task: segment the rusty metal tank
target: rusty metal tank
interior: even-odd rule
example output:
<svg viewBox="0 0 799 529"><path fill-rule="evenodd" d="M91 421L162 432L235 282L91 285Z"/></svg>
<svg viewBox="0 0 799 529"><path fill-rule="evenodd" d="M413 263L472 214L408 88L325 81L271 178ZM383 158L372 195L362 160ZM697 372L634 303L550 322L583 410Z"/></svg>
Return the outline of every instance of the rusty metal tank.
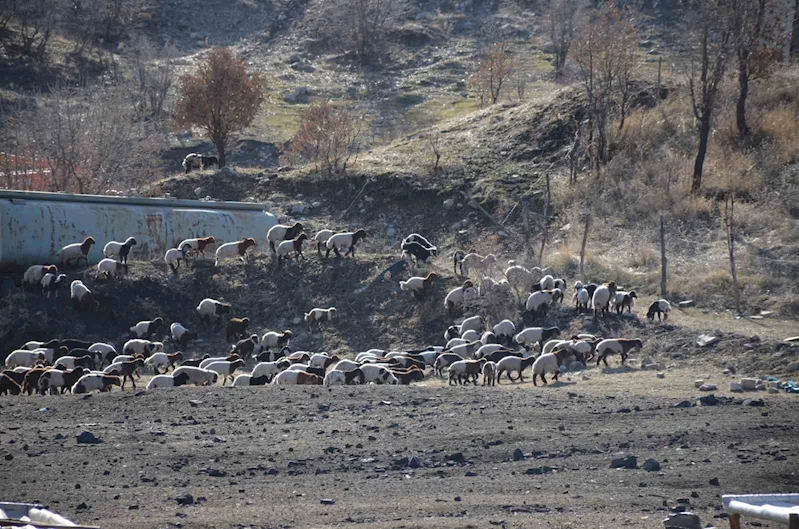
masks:
<svg viewBox="0 0 799 529"><path fill-rule="evenodd" d="M97 242L89 254L89 263L96 263L101 259L103 246L110 240L123 241L128 237L136 237L137 243L131 254L132 259L162 259L165 252L187 238L214 235L217 245L247 237L255 238L261 250L266 244L266 232L277 222L275 216L265 211L262 205L255 203L198 201L161 198L122 197L0 190L0 269L55 262L57 253L64 245L80 241L91 235Z"/></svg>

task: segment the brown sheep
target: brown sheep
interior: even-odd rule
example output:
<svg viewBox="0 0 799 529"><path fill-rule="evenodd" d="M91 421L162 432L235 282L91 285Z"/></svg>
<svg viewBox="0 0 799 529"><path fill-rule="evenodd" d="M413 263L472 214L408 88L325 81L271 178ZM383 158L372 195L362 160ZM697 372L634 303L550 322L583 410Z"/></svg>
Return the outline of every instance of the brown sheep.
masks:
<svg viewBox="0 0 799 529"><path fill-rule="evenodd" d="M257 334L252 334L249 338L243 339L236 342L232 347L231 352L239 355L243 359L248 360L253 354L259 343L259 338Z"/></svg>
<svg viewBox="0 0 799 529"><path fill-rule="evenodd" d="M231 338L236 341L244 338L246 335L247 328L250 321L249 318L231 318L227 324L225 329L226 341L230 343Z"/></svg>
<svg viewBox="0 0 799 529"><path fill-rule="evenodd" d="M137 358L136 360L124 362L121 363L121 367L118 375L122 377L122 382L121 389L124 390L126 380L130 379L134 390L136 387L135 382L133 375L137 369L143 368L144 364L144 360L141 358Z"/></svg>
<svg viewBox="0 0 799 529"><path fill-rule="evenodd" d="M408 385L414 381L422 381L425 376L423 370L416 366L404 369L392 369L391 371L402 385Z"/></svg>
<svg viewBox="0 0 799 529"><path fill-rule="evenodd" d="M4 395L8 394L15 395L19 395L22 390L21 386L12 378L5 372L1 372L0 375L0 395Z"/></svg>

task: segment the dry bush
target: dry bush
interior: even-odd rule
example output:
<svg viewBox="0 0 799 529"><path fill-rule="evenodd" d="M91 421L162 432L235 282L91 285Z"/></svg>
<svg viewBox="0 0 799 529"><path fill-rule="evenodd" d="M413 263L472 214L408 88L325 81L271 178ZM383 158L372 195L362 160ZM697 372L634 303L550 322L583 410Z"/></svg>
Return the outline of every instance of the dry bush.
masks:
<svg viewBox="0 0 799 529"><path fill-rule="evenodd" d="M220 167L226 164L226 148L233 135L241 131L251 124L265 99L266 79L261 73L248 73L246 62L229 48L215 48L207 56L197 69L182 76L180 84L180 96L175 106L174 120L177 127L184 128L199 127L217 148Z"/></svg>
<svg viewBox="0 0 799 529"><path fill-rule="evenodd" d="M325 38L343 51L353 53L359 62L365 66L378 62L387 55L388 43L386 38L403 8L402 2L395 0L333 0L325 3L325 8L320 19L320 31Z"/></svg>
<svg viewBox="0 0 799 529"><path fill-rule="evenodd" d="M476 71L472 74L469 80L470 87L479 95L481 108L486 103L490 105L497 103L501 95L504 83L509 82L515 70L514 58L509 52L504 42L493 44L478 63Z"/></svg>
<svg viewBox="0 0 799 529"><path fill-rule="evenodd" d="M145 36L139 36L130 48L131 64L133 77L132 84L136 107L143 115L149 118L161 119L164 115L164 107L173 83L174 65L174 59L177 55L177 50L167 43L159 51Z"/></svg>
<svg viewBox="0 0 799 529"><path fill-rule="evenodd" d="M550 5L549 18L549 34L554 52L554 58L553 63L556 79L561 78L564 72L567 57L580 21L582 5L582 0L553 0Z"/></svg>
<svg viewBox="0 0 799 529"><path fill-rule="evenodd" d="M347 107L336 107L326 100L314 101L302 114L299 129L291 140L291 153L302 161L315 164L318 169L327 171L328 175L345 173L348 167L356 162L361 149L361 135L363 131L363 120Z"/></svg>

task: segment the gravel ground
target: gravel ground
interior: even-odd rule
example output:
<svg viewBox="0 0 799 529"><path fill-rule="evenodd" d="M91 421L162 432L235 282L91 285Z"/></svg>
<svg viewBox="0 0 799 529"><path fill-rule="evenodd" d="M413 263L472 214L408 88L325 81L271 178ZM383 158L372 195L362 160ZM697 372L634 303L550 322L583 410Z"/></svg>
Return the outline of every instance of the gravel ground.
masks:
<svg viewBox="0 0 799 529"><path fill-rule="evenodd" d="M0 398L0 488L3 500L40 502L78 522L109 528L214 527L529 527L659 527L670 510L682 504L701 515L704 523L727 526L719 517L721 493L798 491L799 399L788 394L730 395L717 391L718 405L696 405L701 394L692 386L696 371L675 369L659 380L652 371L610 369L589 371L590 381L577 376L540 389L527 383L488 388L444 387L440 381L430 379L414 387L317 387L185 388L135 393L131 391L83 396ZM637 455L637 469L610 469L611 460L628 455ZM76 434L86 430L103 440L98 444L77 444ZM648 457L658 461L662 470L649 472L641 468ZM712 374L722 388L723 376ZM673 407L684 400L692 407Z"/></svg>

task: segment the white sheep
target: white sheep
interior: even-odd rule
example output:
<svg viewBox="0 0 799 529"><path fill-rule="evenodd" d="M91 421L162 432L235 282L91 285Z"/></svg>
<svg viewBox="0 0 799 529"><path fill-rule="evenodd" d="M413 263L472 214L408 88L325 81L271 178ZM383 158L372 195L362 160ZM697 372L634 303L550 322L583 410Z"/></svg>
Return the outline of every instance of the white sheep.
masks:
<svg viewBox="0 0 799 529"><path fill-rule="evenodd" d="M581 282L577 281L575 285L575 291L572 298L576 303L576 309L579 311L583 310L587 311L589 304L591 300L591 297L587 289L583 287Z"/></svg>
<svg viewBox="0 0 799 529"><path fill-rule="evenodd" d="M462 359L470 358L483 344L478 340L464 344L455 346L449 349L449 351L458 355L462 357Z"/></svg>
<svg viewBox="0 0 799 529"><path fill-rule="evenodd" d="M551 337L560 335L560 329L557 327L544 328L540 327L530 327L522 330L514 337L514 341L518 344L526 347L529 345L537 343L543 348L544 341L549 340Z"/></svg>
<svg viewBox="0 0 799 529"><path fill-rule="evenodd" d="M146 357L153 353L160 352L164 352L164 346L162 342L155 342L144 339L129 339L124 345L122 351L122 355L130 355L139 354Z"/></svg>
<svg viewBox="0 0 799 529"><path fill-rule="evenodd" d="M279 360L272 362L261 362L255 365L252 371L251 375L255 378L267 377L270 382L272 378L284 370L289 365L287 360L284 362Z"/></svg>
<svg viewBox="0 0 799 529"><path fill-rule="evenodd" d="M282 332L269 331L262 336L261 342L266 349L274 347L284 347L288 345L292 336L291 330L286 330Z"/></svg>
<svg viewBox="0 0 799 529"><path fill-rule="evenodd" d="M50 298L52 293L57 289L59 285L65 282L67 278L66 274L60 274L46 273L42 278L40 284L42 291L46 292L46 297Z"/></svg>
<svg viewBox="0 0 799 529"><path fill-rule="evenodd" d="M647 314L648 319L653 321L656 313L660 322L661 320L661 314L663 314L663 320L667 320L671 307L670 303L666 299L661 299L652 303L649 308Z"/></svg>
<svg viewBox="0 0 799 529"><path fill-rule="evenodd" d="M321 384L324 380L317 375L311 374L298 370L287 370L280 373L272 379L272 384L277 385L316 384Z"/></svg>
<svg viewBox="0 0 799 529"><path fill-rule="evenodd" d="M209 237L192 238L183 240L177 247L180 251L181 250L186 254L192 253L203 254L206 247L216 242L214 236L207 236Z"/></svg>
<svg viewBox="0 0 799 529"><path fill-rule="evenodd" d="M535 360L534 356L524 358L513 356L509 356L502 358L497 364L496 379L499 384L502 373L506 373L509 380L514 381L511 375L515 372L520 373L516 380L523 381L523 371L528 367L533 364Z"/></svg>
<svg viewBox="0 0 799 529"><path fill-rule="evenodd" d="M552 275L546 274L548 275L543 276L539 282L540 290L551 290L555 288L555 280Z"/></svg>
<svg viewBox="0 0 799 529"><path fill-rule="evenodd" d="M57 274L58 270L56 266L52 265L33 265L26 270L23 276L23 286L30 290L35 289L35 287L40 286L43 278L47 273Z"/></svg>
<svg viewBox="0 0 799 529"><path fill-rule="evenodd" d="M188 380L188 376L180 376L176 378L172 375L163 374L157 375L151 378L146 387L146 390L150 390L162 388L169 388L183 385Z"/></svg>
<svg viewBox="0 0 799 529"><path fill-rule="evenodd" d="M172 376L177 377L185 373L188 377L188 382L197 386L204 385L213 385L217 383L218 375L215 371L210 371L205 369L188 366L181 366L173 371Z"/></svg>
<svg viewBox="0 0 799 529"><path fill-rule="evenodd" d="M173 248L166 251L164 259L166 263L174 273L177 273L181 261L185 261L187 252L186 250L180 250L176 248Z"/></svg>
<svg viewBox="0 0 799 529"><path fill-rule="evenodd" d="M160 353L155 353L151 355L145 360L145 364L151 367L156 373L156 374L160 374L160 368L165 367L167 371L172 364L167 354L162 352Z"/></svg>
<svg viewBox="0 0 799 529"><path fill-rule="evenodd" d="M393 385L400 384L398 380L389 370L384 367L376 365L362 365L360 368L364 376L364 383L387 384Z"/></svg>
<svg viewBox="0 0 799 529"><path fill-rule="evenodd" d="M112 278L120 278L128 272L128 265L109 258L103 258L97 265L96 278L102 275L107 279Z"/></svg>
<svg viewBox="0 0 799 529"><path fill-rule="evenodd" d="M477 315L464 319L460 326L460 330L462 338L465 332L469 330L480 331L483 327L484 324L481 316Z"/></svg>
<svg viewBox="0 0 799 529"><path fill-rule="evenodd" d="M359 241L367 236L366 231L362 229L358 229L357 231L353 232L338 233L331 236L327 241L326 246L327 248L326 257L329 256L330 250L334 251L337 257L341 255L340 250L347 248L347 250L344 255L345 257L351 254L354 258L354 253L355 247Z"/></svg>
<svg viewBox="0 0 799 529"><path fill-rule="evenodd" d="M19 349L24 350L33 350L41 348L47 342L37 341L28 341Z"/></svg>
<svg viewBox="0 0 799 529"><path fill-rule="evenodd" d="M160 328L163 323L163 318L157 317L153 320L143 320L138 322L129 328L130 333L138 338L143 338L148 339Z"/></svg>
<svg viewBox="0 0 799 529"><path fill-rule="evenodd" d="M498 338L503 339L508 339L513 338L514 334L516 333L516 329L515 325L511 320L505 319L493 326L492 331Z"/></svg>
<svg viewBox="0 0 799 529"><path fill-rule="evenodd" d="M606 313L608 310L609 304L612 298L615 294L616 288L615 283L611 282L612 283L603 284L596 288L592 300L592 306L595 318Z"/></svg>
<svg viewBox="0 0 799 529"><path fill-rule="evenodd" d="M359 368L361 364L359 362L347 359L342 359L333 366L332 370L344 372L349 372Z"/></svg>
<svg viewBox="0 0 799 529"><path fill-rule="evenodd" d="M537 385L536 380L539 375L546 386L547 383L545 375L549 373L554 373L554 378L557 382L559 373L559 360L555 353L547 353L539 356L533 364L533 381L534 385Z"/></svg>
<svg viewBox="0 0 799 529"><path fill-rule="evenodd" d="M222 385L224 386L229 377L232 381L235 370L244 366L244 361L239 359L232 361L223 360L212 362L204 368L209 371L213 371L219 374L223 380Z"/></svg>
<svg viewBox="0 0 799 529"><path fill-rule="evenodd" d="M70 244L65 246L58 251L58 259L62 266L63 267L72 261L80 261L81 259L85 260L88 266L88 254L95 243L95 240L91 237L86 237L83 242Z"/></svg>
<svg viewBox="0 0 799 529"><path fill-rule="evenodd" d="M621 364L624 365L630 351L634 349L641 349L644 343L639 339L624 339L618 338L616 339L605 339L599 342L596 347L597 367L602 361L606 367L608 367L607 356L611 354L619 354L621 358Z"/></svg>
<svg viewBox="0 0 799 529"><path fill-rule="evenodd" d="M313 324L323 324L335 318L338 310L334 307L331 307L326 309L318 308L313 308L308 313L304 313L304 321Z"/></svg>
<svg viewBox="0 0 799 529"><path fill-rule="evenodd" d="M506 278L518 296L520 293L527 292L531 287L535 281L533 273L526 268L519 265L512 265L505 269L504 274Z"/></svg>
<svg viewBox="0 0 799 529"><path fill-rule="evenodd" d="M183 343L183 339L185 334L191 332L178 322L175 322L170 325L170 333L172 338L176 343L181 344Z"/></svg>
<svg viewBox="0 0 799 529"><path fill-rule="evenodd" d="M106 258L120 257L120 252L125 246L129 251L132 246L137 244L135 237L130 237L123 242L114 241L110 241L104 246L103 251L103 256ZM121 261L126 261L126 258ZM124 254L127 256L127 253Z"/></svg>
<svg viewBox="0 0 799 529"><path fill-rule="evenodd" d="M248 249L256 246L256 241L252 238L245 238L239 241L236 241L223 244L218 247L215 253L215 262L214 267L218 266L221 261L232 258L239 258L245 265L248 261Z"/></svg>
<svg viewBox="0 0 799 529"><path fill-rule="evenodd" d="M498 338L493 331L485 331L480 338L481 343L485 345L490 344L498 343Z"/></svg>
<svg viewBox="0 0 799 529"><path fill-rule="evenodd" d="M477 330L469 329L464 332L460 337L468 343L481 340L481 335Z"/></svg>
<svg viewBox="0 0 799 529"><path fill-rule="evenodd" d="M475 352L474 357L476 359L481 359L499 350L506 350L505 346L501 344L484 344Z"/></svg>
<svg viewBox="0 0 799 529"><path fill-rule="evenodd" d="M208 365L214 362L227 360L228 356L219 356L217 357L209 357L204 359L199 363L198 367L201 369L206 369Z"/></svg>
<svg viewBox="0 0 799 529"><path fill-rule="evenodd" d="M301 223L297 222L292 226L276 224L269 229L267 233L267 240L272 251L276 252L276 245L282 241L292 239L298 236L303 231L303 227Z"/></svg>
<svg viewBox="0 0 799 529"><path fill-rule="evenodd" d="M317 251L320 256L321 254L321 248L326 246L326 244L330 237L336 233L332 230L328 229L323 229L318 231L315 235L313 240L317 243Z"/></svg>
<svg viewBox="0 0 799 529"><path fill-rule="evenodd" d="M497 259L494 254L490 254L483 256L477 253L468 253L463 258L461 262L462 267L461 268L463 274L469 276L471 271L477 272L478 276L487 273L494 265Z"/></svg>
<svg viewBox="0 0 799 529"><path fill-rule="evenodd" d="M70 297L74 308L79 311L86 311L90 312L94 311L98 308L98 304L91 290L83 284L83 282L79 280L73 280L70 286Z"/></svg>
<svg viewBox="0 0 799 529"><path fill-rule="evenodd" d="M120 386L121 382L119 377L106 375L98 373L91 373L81 377L71 388L71 393L74 394L90 393L92 391L105 391L110 390L111 386L115 385Z"/></svg>
<svg viewBox="0 0 799 529"><path fill-rule="evenodd" d="M332 370L326 374L323 383L325 387L335 386L336 385L346 385L346 375L343 371Z"/></svg>
<svg viewBox="0 0 799 529"><path fill-rule="evenodd" d="M38 362L42 362L46 361L44 350L36 350L32 351L28 350L14 350L6 357L5 362L6 368L11 369L22 366L27 367L33 367Z"/></svg>
<svg viewBox="0 0 799 529"><path fill-rule="evenodd" d="M553 289L551 290L543 290L534 292L530 294L526 302L526 310L532 312L536 312L549 305L558 299L562 299L562 292L558 289Z"/></svg>
<svg viewBox="0 0 799 529"><path fill-rule="evenodd" d="M209 298L205 298L197 306L196 310L199 315L201 320L215 320L223 314L229 314L231 309L231 304L222 302Z"/></svg>
<svg viewBox="0 0 799 529"><path fill-rule="evenodd" d="M450 349L455 346L465 344L470 342L465 339L461 338L453 338L446 343L445 349Z"/></svg>
<svg viewBox="0 0 799 529"><path fill-rule="evenodd" d="M542 354L550 353L563 344L569 343L569 340L553 339L555 340L550 340L546 342L541 350Z"/></svg>
<svg viewBox="0 0 799 529"><path fill-rule="evenodd" d="M482 369L483 381L482 385L484 386L488 385L492 386L495 385L497 377L497 365L494 361L489 361L484 364Z"/></svg>

